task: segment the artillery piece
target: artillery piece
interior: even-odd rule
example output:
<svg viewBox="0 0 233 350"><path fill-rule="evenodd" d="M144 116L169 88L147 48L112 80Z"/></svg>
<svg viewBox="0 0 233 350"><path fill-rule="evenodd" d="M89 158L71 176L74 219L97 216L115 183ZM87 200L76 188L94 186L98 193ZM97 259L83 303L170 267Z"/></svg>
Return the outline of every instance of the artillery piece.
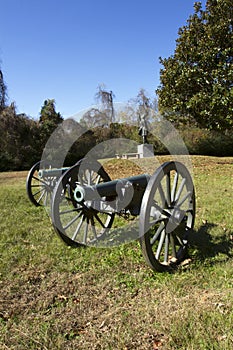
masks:
<svg viewBox="0 0 233 350"><path fill-rule="evenodd" d="M39 170L37 165L38 177L34 175L32 169L28 176L27 187L30 187L30 179L37 178L41 188L40 197L46 198L49 194L51 198L51 204L50 213L53 226L56 232L65 243L71 246L96 245L100 242L109 241L109 236L114 240L114 235L117 231L113 224L118 215L127 219L130 216L133 223L135 218L137 237L140 243L145 260L152 269L161 272L170 270L184 259L188 243L188 236L194 225L195 211L195 191L190 173L182 163L175 161L166 162L158 167L152 176L145 174L112 181L104 168L98 161L83 159L70 168ZM39 202L35 195L32 198L37 206ZM27 189L29 195L31 189Z"/></svg>

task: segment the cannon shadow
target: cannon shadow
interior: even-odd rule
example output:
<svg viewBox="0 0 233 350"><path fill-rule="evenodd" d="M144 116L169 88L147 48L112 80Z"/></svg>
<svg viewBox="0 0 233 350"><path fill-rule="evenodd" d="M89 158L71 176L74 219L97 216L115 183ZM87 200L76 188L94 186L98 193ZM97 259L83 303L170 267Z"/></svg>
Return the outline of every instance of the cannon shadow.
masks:
<svg viewBox="0 0 233 350"><path fill-rule="evenodd" d="M190 255L194 254L195 260L202 262L211 258L215 258L220 255L225 255L226 259L233 257L233 238L232 240L233 233L228 231L224 231L218 236L211 234L211 230L219 225L212 223L206 223L201 225L199 229L192 232L189 237ZM218 263L218 259L213 259L212 264Z"/></svg>

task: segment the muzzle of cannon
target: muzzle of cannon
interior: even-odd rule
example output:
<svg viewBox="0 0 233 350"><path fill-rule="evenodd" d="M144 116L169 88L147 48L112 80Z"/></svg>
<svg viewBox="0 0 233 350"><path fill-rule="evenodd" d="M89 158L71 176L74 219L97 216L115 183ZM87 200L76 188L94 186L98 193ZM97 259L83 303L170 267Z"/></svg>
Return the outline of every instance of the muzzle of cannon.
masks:
<svg viewBox="0 0 233 350"><path fill-rule="evenodd" d="M186 254L190 233L193 229L195 216L195 193L192 178L187 168L182 163L175 161L166 162L159 166L152 175L144 174L117 180L111 180L103 166L98 161L83 159L70 168L52 169L45 167L41 170L41 164L35 165L29 173L27 181L27 191L30 199L36 206L47 202L48 196L51 201L50 212L51 220L56 233L68 245L75 247L91 245L97 245L106 238L114 240L118 229L118 225L122 226L122 219L130 223L129 227L136 226L137 238L140 243L143 255L149 266L156 271L169 271L178 265L184 258ZM123 230L125 236L127 232Z"/></svg>

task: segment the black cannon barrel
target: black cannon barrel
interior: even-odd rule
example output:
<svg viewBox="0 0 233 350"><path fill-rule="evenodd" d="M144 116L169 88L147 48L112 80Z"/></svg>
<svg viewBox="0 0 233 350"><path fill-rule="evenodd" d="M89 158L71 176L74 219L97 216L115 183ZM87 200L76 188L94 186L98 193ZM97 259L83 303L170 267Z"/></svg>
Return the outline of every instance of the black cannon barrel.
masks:
<svg viewBox="0 0 233 350"><path fill-rule="evenodd" d="M102 183L93 186L83 185L77 185L76 187L74 196L77 202L100 199L98 198L102 197L118 197L119 193L124 194L121 190L130 191L144 192L145 189L150 178L150 175L146 174L141 174L143 175L139 175L127 178L120 179Z"/></svg>
<svg viewBox="0 0 233 350"><path fill-rule="evenodd" d="M62 168L40 169L38 173L39 178L52 177L59 177L70 168L68 167L64 167Z"/></svg>

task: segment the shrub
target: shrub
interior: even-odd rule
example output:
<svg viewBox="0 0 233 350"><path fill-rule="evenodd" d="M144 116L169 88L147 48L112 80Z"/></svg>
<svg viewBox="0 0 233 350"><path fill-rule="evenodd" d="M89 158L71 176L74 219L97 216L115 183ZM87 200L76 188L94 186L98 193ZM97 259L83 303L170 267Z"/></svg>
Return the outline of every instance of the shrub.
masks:
<svg viewBox="0 0 233 350"><path fill-rule="evenodd" d="M204 155L215 156L233 156L233 133L229 132L224 134L219 132L204 129L194 128L189 128L181 132L181 135L188 149L190 154Z"/></svg>

